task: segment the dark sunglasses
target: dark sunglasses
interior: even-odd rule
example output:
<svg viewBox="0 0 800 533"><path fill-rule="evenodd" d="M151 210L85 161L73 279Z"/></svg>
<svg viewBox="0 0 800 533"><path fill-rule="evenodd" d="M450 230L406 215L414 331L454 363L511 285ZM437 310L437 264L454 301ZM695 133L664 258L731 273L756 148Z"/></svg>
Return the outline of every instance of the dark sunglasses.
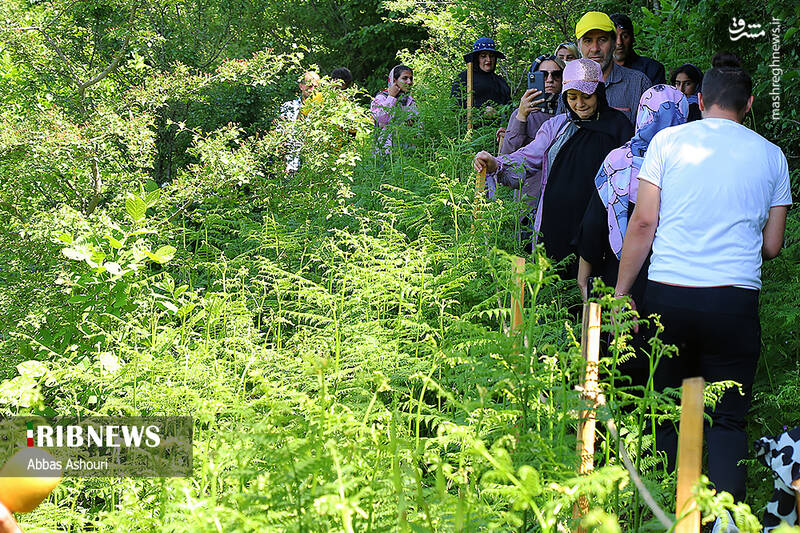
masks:
<svg viewBox="0 0 800 533"><path fill-rule="evenodd" d="M556 81L558 81L562 80L562 76L563 74L561 70L554 70L550 71L541 69L538 71L545 73L545 78L549 77Z"/></svg>

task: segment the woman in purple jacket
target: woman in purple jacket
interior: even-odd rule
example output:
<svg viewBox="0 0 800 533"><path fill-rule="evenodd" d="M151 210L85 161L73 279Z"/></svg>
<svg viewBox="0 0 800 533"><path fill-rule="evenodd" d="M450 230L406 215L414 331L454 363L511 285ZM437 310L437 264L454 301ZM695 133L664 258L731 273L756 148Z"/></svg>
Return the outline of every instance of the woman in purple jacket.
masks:
<svg viewBox="0 0 800 533"><path fill-rule="evenodd" d="M413 83L413 70L405 65L398 65L390 71L388 81L388 88L378 93L371 103L370 110L375 122L379 129L377 133L377 151L389 154L394 143L393 134L397 124L404 124L412 125L418 113L416 103L410 93Z"/></svg>
<svg viewBox="0 0 800 533"><path fill-rule="evenodd" d="M573 241L592 194L596 194L594 178L606 155L633 136L633 128L625 115L609 106L605 96L605 89L599 64L589 59L580 59L569 62L563 72L562 97L567 113L559 114L545 122L538 131L533 141L513 153L496 158L484 150L474 157L474 168L478 171L487 169L487 182L490 176L503 183L536 170L541 170L542 187L534 222L534 232L539 233L548 255L558 262L575 252ZM566 266L566 276L574 279L577 274L577 262L573 261Z"/></svg>
<svg viewBox="0 0 800 533"><path fill-rule="evenodd" d="M535 59L528 72L543 72L545 76L545 92L550 98L539 98L543 95L538 90L532 89L527 90L522 97L518 108L512 114L505 132L505 136L499 154L511 154L533 141L541 125L555 115L559 96L562 91L562 77L565 63L553 55L541 55ZM541 179L539 170L535 170L524 178L521 183L514 175L502 183L516 190L526 197L531 209L535 209L540 195ZM492 180L487 180L487 194L490 199L495 196L496 183ZM519 196L515 192L515 199Z"/></svg>

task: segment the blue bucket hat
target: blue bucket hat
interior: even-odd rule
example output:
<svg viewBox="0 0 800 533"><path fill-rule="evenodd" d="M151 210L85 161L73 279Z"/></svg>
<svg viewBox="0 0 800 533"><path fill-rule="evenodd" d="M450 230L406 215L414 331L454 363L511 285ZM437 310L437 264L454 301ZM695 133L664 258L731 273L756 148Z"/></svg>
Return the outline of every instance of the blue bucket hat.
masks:
<svg viewBox="0 0 800 533"><path fill-rule="evenodd" d="M468 63L472 61L474 54L486 51L495 53L496 56L500 59L505 59L506 56L495 48L495 43L493 39L486 37L481 37L473 43L472 51L464 55L464 60Z"/></svg>

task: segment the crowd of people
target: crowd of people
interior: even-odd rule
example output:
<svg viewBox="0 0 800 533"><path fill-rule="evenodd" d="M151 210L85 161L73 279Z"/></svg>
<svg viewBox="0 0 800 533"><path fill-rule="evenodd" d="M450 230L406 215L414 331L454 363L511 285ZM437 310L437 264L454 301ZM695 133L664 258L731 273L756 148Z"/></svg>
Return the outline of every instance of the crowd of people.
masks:
<svg viewBox="0 0 800 533"><path fill-rule="evenodd" d="M666 86L664 65L633 52L633 27L628 16L589 12L575 26L579 59L570 59L561 70L559 108L535 111L535 94L526 91L506 130L513 141L496 157L485 151L475 154L474 169L487 171L487 182L508 185L532 196L534 238L540 241L551 258L566 261L561 274L575 279L585 301L590 295L593 276L614 288L617 297L626 297L645 316L658 313L664 326L663 341L678 346L678 356L659 363L653 380L657 389L678 388L685 377L700 376L711 382L730 380L741 384L741 391L729 388L709 415L712 421L707 431L708 476L718 490L730 492L738 502L745 497L745 460L748 448L745 425L760 348L758 305L762 261L777 256L782 246L787 209L792 203L787 161L781 149L741 124L753 101L751 78L733 54L719 53L706 73L688 63L674 69ZM677 436L673 423L661 423L657 429L656 447L665 453L670 470L675 468ZM643 384L648 366L639 357L625 368L635 384ZM559 55L536 58L540 69L559 67ZM731 521L717 521L713 531L738 531ZM633 341L642 347L650 330Z"/></svg>
<svg viewBox="0 0 800 533"><path fill-rule="evenodd" d="M627 15L587 12L575 26L575 42L564 42L534 60L529 73L543 73L544 89L527 88L498 137L501 141L498 157L482 150L473 157L474 170L487 172L487 193L491 198L500 184L514 189L531 206L523 225L531 227L532 245L540 241L548 255L560 263L562 276L575 279L584 301L592 295L593 280L600 279L644 315L661 314L665 341L680 348L677 357L659 362L654 379L656 388L679 387L683 378L700 375L708 381L731 380L741 384L741 390L729 389L709 414L712 421L707 433L709 455L708 476L718 490L730 492L738 501L745 497L745 468L739 462L747 456L745 424L760 347L758 304L762 261L777 256L782 246L787 209L792 203L787 161L780 148L741 124L753 101L752 80L735 55L721 52L706 72L688 62L672 70L668 85L664 64L636 53L633 23ZM452 82L451 93L459 107L467 106L468 78L472 81L472 105L481 111L480 118L498 120L498 107L511 103L511 88L496 71L498 61L506 58L492 38L479 38L463 58L468 67ZM413 70L400 64L390 71L386 89L376 94L370 109L378 131L378 152L389 153L394 146L393 125L414 123L418 106L411 94ZM672 422L657 427L657 448L665 453L670 469L675 465L677 438ZM643 384L647 366L639 357L625 367L634 384ZM731 520L725 530L718 520L713 531L737 531ZM638 346L645 346L643 330Z"/></svg>

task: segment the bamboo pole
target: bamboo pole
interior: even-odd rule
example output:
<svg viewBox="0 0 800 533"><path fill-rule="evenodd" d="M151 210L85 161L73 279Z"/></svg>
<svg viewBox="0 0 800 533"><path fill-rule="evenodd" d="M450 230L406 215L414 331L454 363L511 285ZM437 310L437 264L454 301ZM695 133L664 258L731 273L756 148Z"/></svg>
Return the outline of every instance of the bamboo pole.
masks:
<svg viewBox="0 0 800 533"><path fill-rule="evenodd" d="M587 364L583 379L583 397L592 403L592 407L582 411L578 428L577 450L580 458L578 470L578 475L587 475L593 471L593 463L595 443L596 417L595 409L598 399L598 374L600 339L600 325L601 309L599 304L594 302L583 305L583 314L581 344L582 355ZM582 495L573 508L573 518L580 518L589 511L589 501ZM584 528L578 527L577 532L582 533Z"/></svg>
<svg viewBox="0 0 800 533"><path fill-rule="evenodd" d="M678 520L674 533L698 533L700 529L701 512L696 505L691 490L700 478L702 466L703 432L703 398L704 380L701 376L683 379L681 399L681 411L679 433L677 465L677 489L676 516Z"/></svg>
<svg viewBox="0 0 800 533"><path fill-rule="evenodd" d="M512 293L512 304L511 329L512 335L519 336L522 331L522 310L524 306L524 295L525 291L524 282L520 275L524 272L526 259L522 257L514 257L513 262L513 279L514 289ZM518 348L521 348L521 342Z"/></svg>
<svg viewBox="0 0 800 533"><path fill-rule="evenodd" d="M473 96L473 64L471 61L467 63L466 77L467 89L467 99L466 103L467 107L467 130L471 131L473 127L472 122Z"/></svg>
<svg viewBox="0 0 800 533"><path fill-rule="evenodd" d="M486 179L486 167L485 167L476 174L476 182L475 184L476 198L481 198L485 191Z"/></svg>
<svg viewBox="0 0 800 533"><path fill-rule="evenodd" d="M484 200L486 183L486 168L484 167L483 169L475 174L475 195L473 201L473 224L479 210L481 202Z"/></svg>
<svg viewBox="0 0 800 533"><path fill-rule="evenodd" d="M473 201L473 207L471 231L474 231L475 227L475 221L479 212L481 203L484 201L485 194L486 174L486 169L485 167L475 175L475 195Z"/></svg>

